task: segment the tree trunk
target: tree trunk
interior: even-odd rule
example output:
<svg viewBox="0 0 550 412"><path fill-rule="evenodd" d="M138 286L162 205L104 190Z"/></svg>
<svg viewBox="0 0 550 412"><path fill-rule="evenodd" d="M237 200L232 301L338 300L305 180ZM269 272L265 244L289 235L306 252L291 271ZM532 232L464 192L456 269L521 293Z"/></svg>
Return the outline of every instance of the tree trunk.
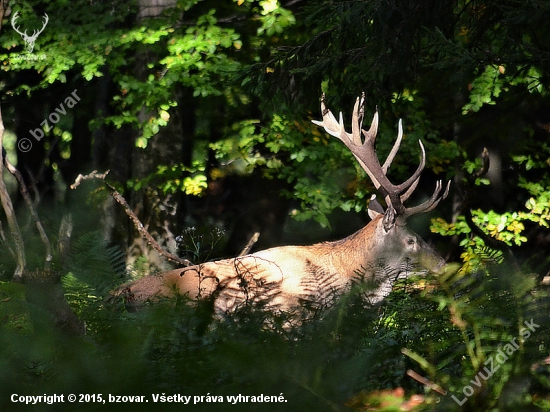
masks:
<svg viewBox="0 0 550 412"><path fill-rule="evenodd" d="M158 133L149 140L146 149L133 146L131 150L131 176L135 179L143 179L157 171L157 165L166 165L171 166L185 163L185 159L190 163L191 156L189 150L193 138L189 134L194 132L194 112L194 108L189 106L189 96L185 96L187 113L182 113L178 106L170 111L170 120L167 126L160 129ZM161 247L173 254L177 251L175 238L180 231L178 223L179 208L182 202L179 194L166 194L156 187L154 182L138 191L132 191L127 194L129 203L142 222ZM168 268L168 262L152 249L137 231L132 226L129 231L127 263L132 266L138 258L145 257L150 271ZM175 6L176 2L172 0L140 0L137 19L154 18L167 9ZM140 81L146 81L148 74L147 64L157 60L156 56L152 56L147 50L136 56L135 74ZM138 116L139 122L146 122L150 115L144 106ZM174 99L182 104L183 94L176 89ZM142 131L133 131L136 139ZM183 129L187 129L187 136L183 136ZM186 126L189 121L190 127Z"/></svg>

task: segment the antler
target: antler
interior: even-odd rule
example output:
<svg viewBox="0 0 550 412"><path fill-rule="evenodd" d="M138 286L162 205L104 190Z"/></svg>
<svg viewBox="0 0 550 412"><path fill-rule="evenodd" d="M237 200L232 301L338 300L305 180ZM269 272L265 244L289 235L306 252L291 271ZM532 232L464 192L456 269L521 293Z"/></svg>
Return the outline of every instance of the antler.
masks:
<svg viewBox="0 0 550 412"><path fill-rule="evenodd" d="M436 207L439 202L447 196L451 182L447 183L444 193L440 196L443 185L441 180L437 181L434 192L430 198L418 206L406 208L403 204L412 194L418 185L421 173L425 167L426 156L424 147L420 139L421 158L419 166L412 176L399 185L392 184L386 176L388 170L400 146L403 136L402 121L399 121L397 138L391 151L383 165L380 165L375 149L375 143L378 126L378 111L375 112L371 126L368 131L362 129L364 114L364 103L365 97L364 93L356 100L352 117L352 134L346 132L341 111L337 122L331 111L326 108L325 101L325 94L323 93L321 100L322 121L313 121L313 123L324 128L327 133L340 139L351 151L361 166L369 176L377 189L385 199L388 207L392 207L395 211L400 223L404 224L407 218L413 215L430 211Z"/></svg>

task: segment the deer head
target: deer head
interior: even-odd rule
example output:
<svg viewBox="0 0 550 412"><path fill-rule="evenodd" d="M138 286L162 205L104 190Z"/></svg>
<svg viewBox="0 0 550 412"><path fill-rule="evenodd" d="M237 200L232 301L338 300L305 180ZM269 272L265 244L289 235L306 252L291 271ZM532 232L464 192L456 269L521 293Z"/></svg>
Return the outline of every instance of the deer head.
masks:
<svg viewBox="0 0 550 412"><path fill-rule="evenodd" d="M12 18L11 24L14 29L17 33L21 35L22 39L26 42L26 49L28 53L32 53L34 48L35 42L39 35L43 31L47 24L49 20L48 16L45 12L44 19L43 27L39 30L34 30L31 36L28 35L26 29L23 33L15 25L16 20L19 18L19 12L15 12Z"/></svg>
<svg viewBox="0 0 550 412"><path fill-rule="evenodd" d="M362 129L365 99L364 94L356 100L352 116L352 130L350 134L345 130L341 111L338 122L326 105L324 93L321 100L322 121L313 121L313 123L324 128L326 132L342 141L351 152L372 181L378 191L385 200L387 207L385 211L373 194L369 208L369 214L372 220L368 243L369 255L366 260L370 260L383 258L387 266L395 271L398 277L411 272L401 271L404 262L434 272L439 272L444 265L443 259L420 237L405 226L407 219L414 215L431 211L448 195L450 182L447 183L442 194L443 185L441 180L437 181L434 191L430 198L419 205L405 208L404 203L413 193L417 187L421 174L425 167L426 154L421 140L419 140L421 155L420 163L414 174L401 184L394 184L387 178L387 172L399 149L403 136L402 121L399 121L397 138L390 153L382 166L375 151L375 144L378 126L378 112L375 112L369 131Z"/></svg>

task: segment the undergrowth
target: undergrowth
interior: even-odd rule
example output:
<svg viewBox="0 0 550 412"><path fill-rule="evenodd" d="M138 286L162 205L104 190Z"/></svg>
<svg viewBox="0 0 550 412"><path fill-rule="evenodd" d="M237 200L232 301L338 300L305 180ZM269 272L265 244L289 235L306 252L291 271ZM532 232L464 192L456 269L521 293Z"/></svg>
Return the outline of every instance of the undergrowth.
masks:
<svg viewBox="0 0 550 412"><path fill-rule="evenodd" d="M120 303L107 299L109 288L122 281L123 272L117 252L105 247L91 247L98 238L88 237L80 240L79 256L63 279L66 298L87 327L87 336L68 336L51 327L33 328L30 312L17 309L25 306L24 297L8 283L0 285L1 328L0 333L0 388L1 410L29 410L28 406L9 402L11 394L102 394L104 399L110 395L144 395L150 402L143 404L78 403L78 411L117 410L284 411L405 410L416 397L415 410L452 411L477 411L550 410L550 371L544 360L548 357L550 329L547 293L535 283L534 277L517 272L504 261L492 261L471 270L471 266L457 267L443 275L403 281L396 285L391 295L379 307L365 307L362 288L354 288L331 309L323 310L298 326L287 327L291 314L273 314L248 305L222 318L212 316L211 303L206 299L194 307L181 298L151 305L136 313L128 313ZM286 402L269 403L243 402L232 404L227 396L282 396ZM483 368L515 339L517 346L489 377ZM152 394L191 396L190 403L153 403ZM33 411L75 410L75 404L42 404L32 406ZM526 321L537 326L525 337ZM204 397L194 406L195 396Z"/></svg>

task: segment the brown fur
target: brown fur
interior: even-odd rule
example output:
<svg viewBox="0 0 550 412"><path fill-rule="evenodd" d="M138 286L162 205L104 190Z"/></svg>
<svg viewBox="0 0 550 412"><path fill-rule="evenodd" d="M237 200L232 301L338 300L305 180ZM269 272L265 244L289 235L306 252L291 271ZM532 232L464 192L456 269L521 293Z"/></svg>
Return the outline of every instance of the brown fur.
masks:
<svg viewBox="0 0 550 412"><path fill-rule="evenodd" d="M386 296L396 278L410 275L417 269L439 270L445 262L417 235L404 227L395 225L388 231L383 227L383 215L379 214L362 229L348 237L338 241L321 243L309 246L292 246L276 247L240 257L211 262L145 277L121 286L114 294L124 297L129 304L136 305L148 300L153 301L182 294L193 300L205 297L213 297L215 310L219 312L230 311L245 303L263 302L268 308L289 311L305 303L321 307L328 306L342 293L349 289L362 273L367 280L374 280L379 287L372 292L372 302L378 302ZM408 261L408 268L399 268Z"/></svg>

